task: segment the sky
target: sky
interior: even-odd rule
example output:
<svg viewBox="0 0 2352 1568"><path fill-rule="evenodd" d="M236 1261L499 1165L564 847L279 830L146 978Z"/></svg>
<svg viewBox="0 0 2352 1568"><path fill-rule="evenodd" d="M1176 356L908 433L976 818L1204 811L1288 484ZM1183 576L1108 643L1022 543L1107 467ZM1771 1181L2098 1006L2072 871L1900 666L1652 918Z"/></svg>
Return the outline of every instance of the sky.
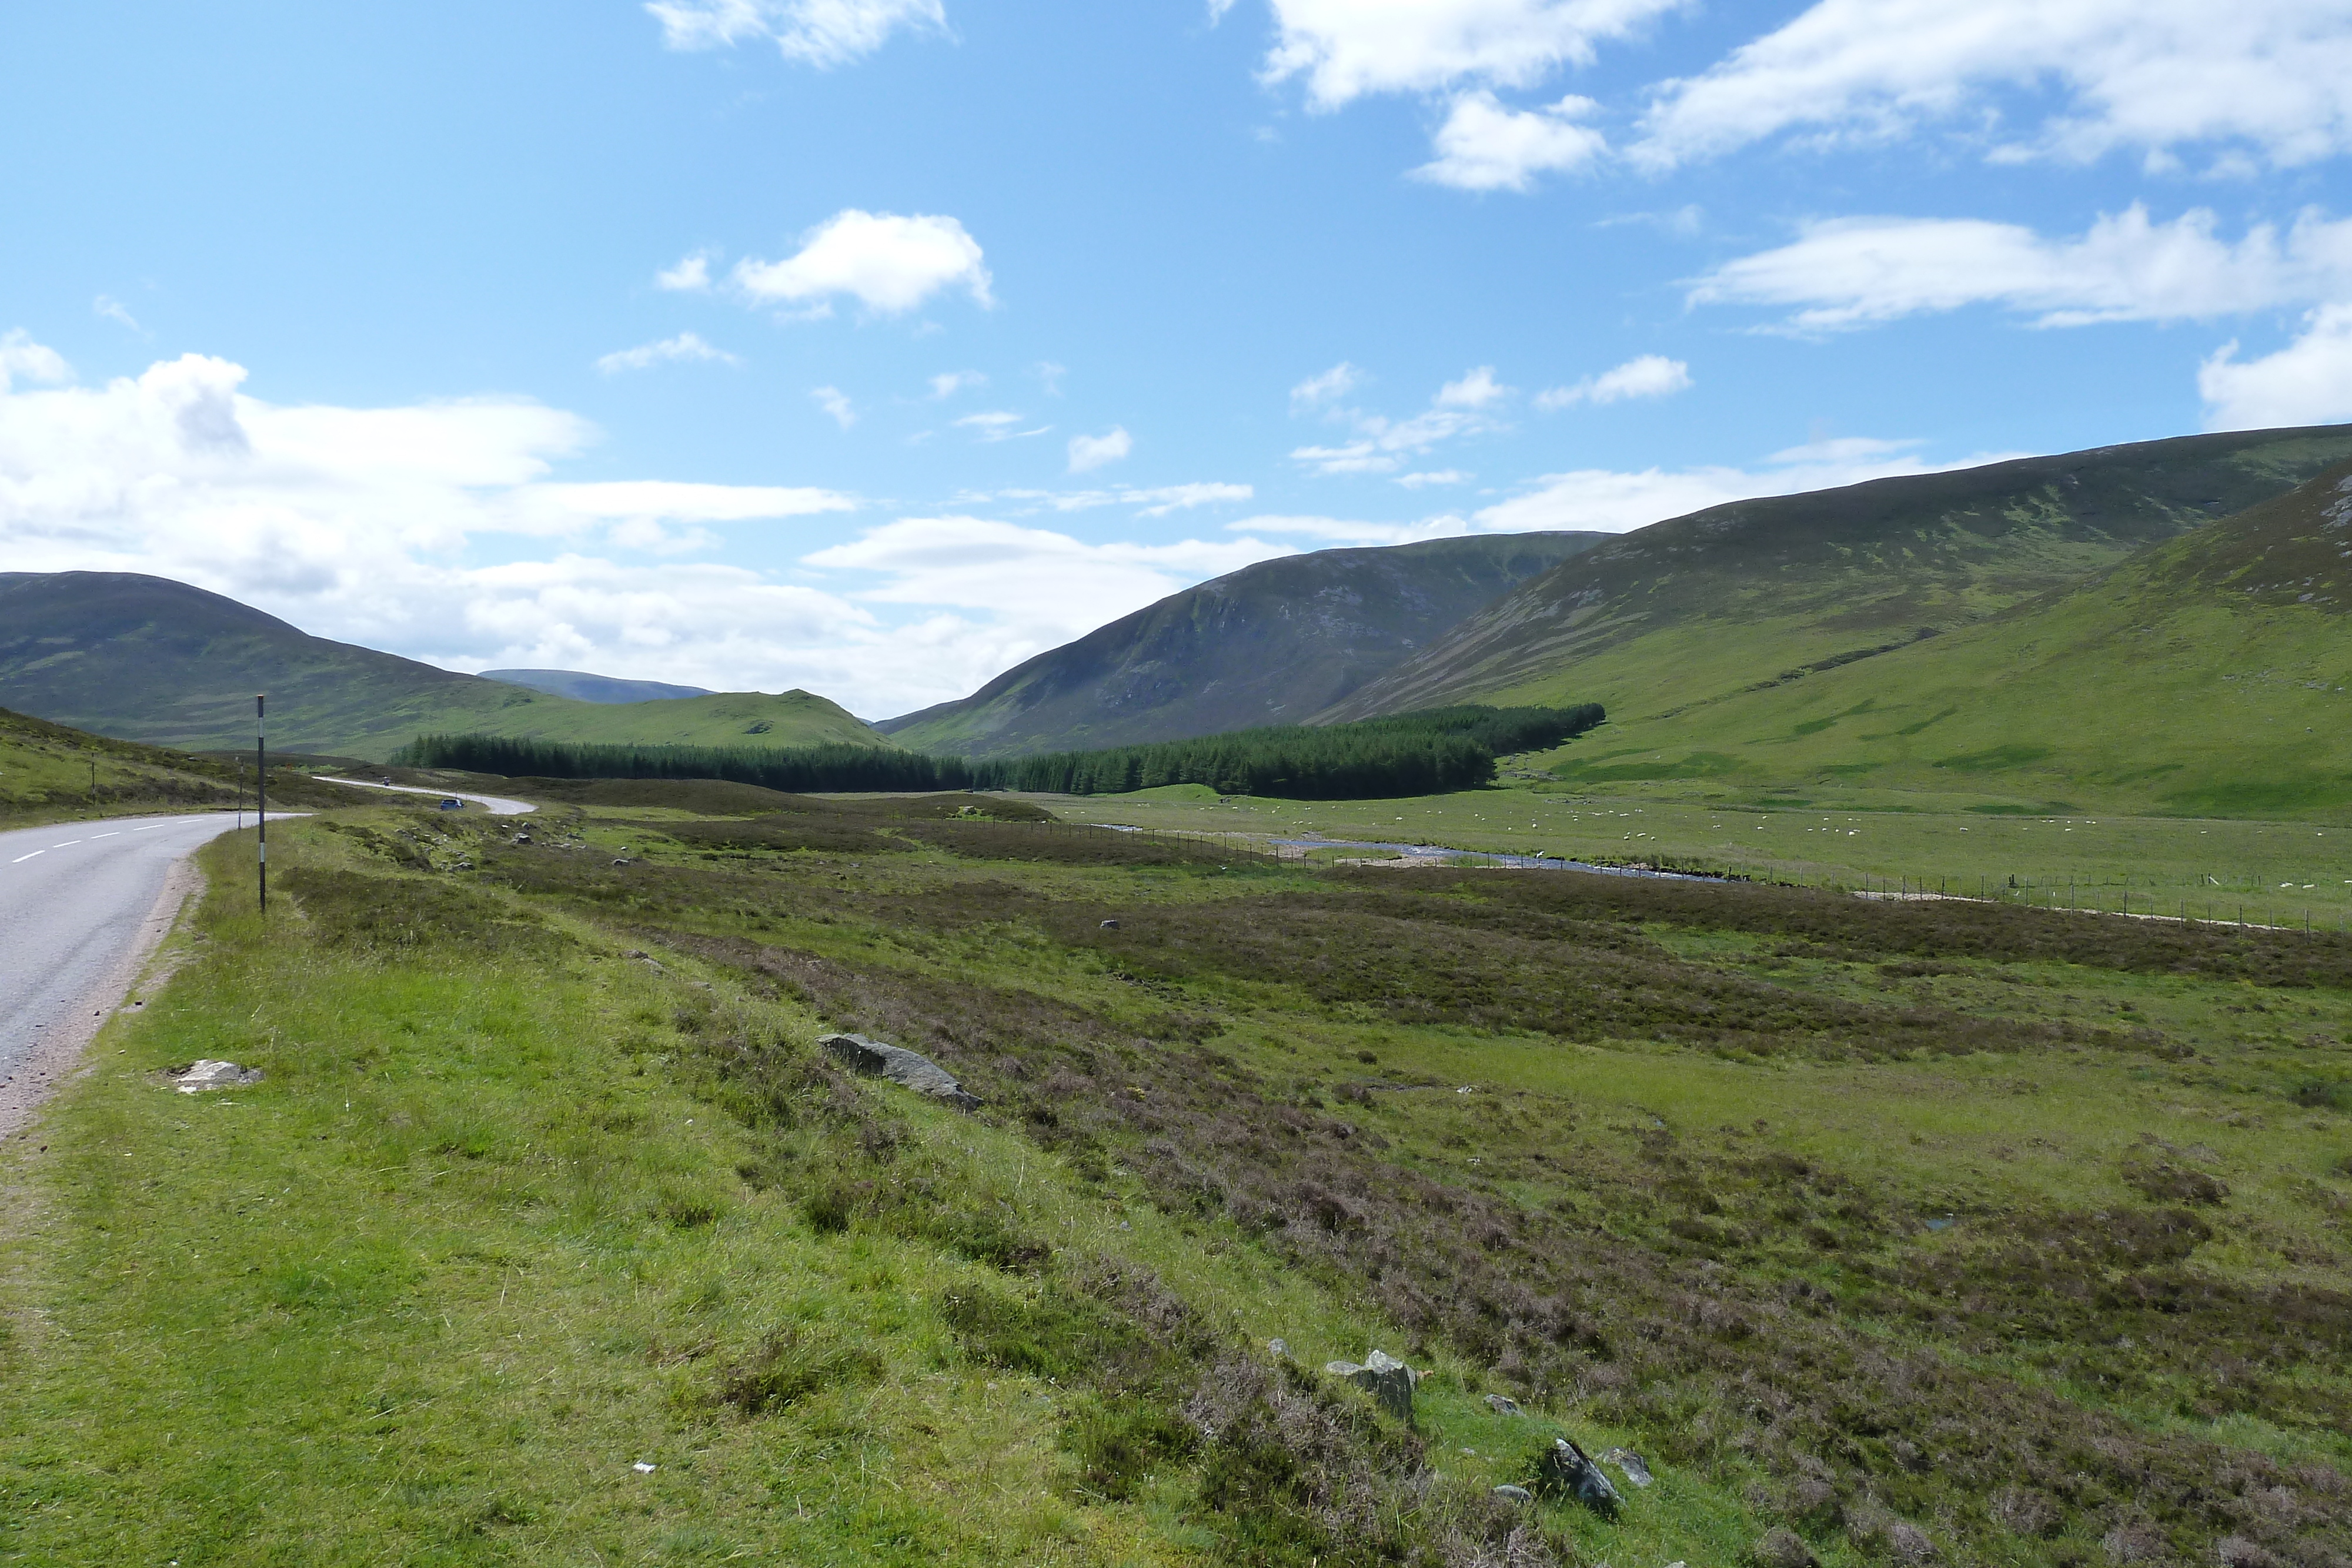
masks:
<svg viewBox="0 0 2352 1568"><path fill-rule="evenodd" d="M314 632L460 669L549 666L730 689L813 689L875 719L963 695L1003 669L1188 585L1285 552L1486 531L1632 528L1741 497L2204 430L2352 421L2352 0L514 0L363 6L228 0L203 6L88 0L0 12L0 570L150 571L231 595Z"/></svg>

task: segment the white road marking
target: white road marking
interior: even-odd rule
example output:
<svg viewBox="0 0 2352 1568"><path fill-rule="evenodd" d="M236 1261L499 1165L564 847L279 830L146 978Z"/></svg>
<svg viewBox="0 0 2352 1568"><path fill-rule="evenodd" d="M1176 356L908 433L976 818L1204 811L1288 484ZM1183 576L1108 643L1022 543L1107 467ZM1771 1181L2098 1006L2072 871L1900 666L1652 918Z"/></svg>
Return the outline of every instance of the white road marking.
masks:
<svg viewBox="0 0 2352 1568"><path fill-rule="evenodd" d="M169 823L156 823L131 830L131 831L153 831L173 825Z"/></svg>
<svg viewBox="0 0 2352 1568"><path fill-rule="evenodd" d="M62 844L52 844L48 847L55 850L68 850L82 841L79 839L68 839Z"/></svg>
<svg viewBox="0 0 2352 1568"><path fill-rule="evenodd" d="M120 831L92 835L92 840L114 836L120 836Z"/></svg>
<svg viewBox="0 0 2352 1568"><path fill-rule="evenodd" d="M10 863L21 863L25 861L28 860L47 852L43 851L37 851L23 856L17 857Z"/></svg>

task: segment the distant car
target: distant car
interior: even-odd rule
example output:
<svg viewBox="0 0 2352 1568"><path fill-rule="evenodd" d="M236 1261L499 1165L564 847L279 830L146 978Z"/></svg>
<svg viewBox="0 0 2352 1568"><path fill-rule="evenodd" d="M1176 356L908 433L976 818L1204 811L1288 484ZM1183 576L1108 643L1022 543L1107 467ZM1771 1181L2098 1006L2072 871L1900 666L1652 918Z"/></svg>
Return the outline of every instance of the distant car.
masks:
<svg viewBox="0 0 2352 1568"><path fill-rule="evenodd" d="M457 798L443 798L439 803L439 809L443 810L461 810L464 801Z"/></svg>

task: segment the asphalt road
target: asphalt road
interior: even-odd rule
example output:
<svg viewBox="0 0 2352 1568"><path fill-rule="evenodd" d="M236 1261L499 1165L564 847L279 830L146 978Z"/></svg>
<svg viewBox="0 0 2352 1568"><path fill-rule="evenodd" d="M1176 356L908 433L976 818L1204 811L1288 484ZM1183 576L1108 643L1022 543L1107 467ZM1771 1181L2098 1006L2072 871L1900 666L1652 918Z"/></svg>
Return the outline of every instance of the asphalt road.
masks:
<svg viewBox="0 0 2352 1568"><path fill-rule="evenodd" d="M485 805L493 816L517 815L534 811L537 808L530 802L480 794L373 782L359 779L320 775L321 781L368 789L383 789L444 799L459 799Z"/></svg>
<svg viewBox="0 0 2352 1568"><path fill-rule="evenodd" d="M37 1051L48 1031L82 1026L93 1008L110 1006L115 998L96 996L141 945L173 862L237 824L236 814L222 813L115 819L0 832L0 1076L14 1077Z"/></svg>

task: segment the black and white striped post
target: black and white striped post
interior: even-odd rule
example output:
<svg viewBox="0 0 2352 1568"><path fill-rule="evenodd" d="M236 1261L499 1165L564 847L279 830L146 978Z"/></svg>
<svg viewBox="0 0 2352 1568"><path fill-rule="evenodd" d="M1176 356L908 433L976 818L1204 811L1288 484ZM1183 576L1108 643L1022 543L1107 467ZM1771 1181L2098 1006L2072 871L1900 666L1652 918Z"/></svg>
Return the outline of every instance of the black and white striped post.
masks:
<svg viewBox="0 0 2352 1568"><path fill-rule="evenodd" d="M266 753L266 743L264 735L265 695L257 695L257 887L259 910L266 915L267 904Z"/></svg>

